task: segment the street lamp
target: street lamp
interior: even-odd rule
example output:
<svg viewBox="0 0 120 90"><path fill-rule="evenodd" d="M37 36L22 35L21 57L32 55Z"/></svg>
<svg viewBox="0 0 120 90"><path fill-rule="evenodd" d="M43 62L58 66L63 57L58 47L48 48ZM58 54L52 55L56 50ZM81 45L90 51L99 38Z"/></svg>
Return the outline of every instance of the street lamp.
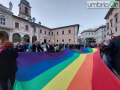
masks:
<svg viewBox="0 0 120 90"><path fill-rule="evenodd" d="M35 43L35 29L36 27L40 27L41 23L40 21L37 26L37 24L35 24L35 20L37 20L33 17L34 18L29 18L29 21L30 25L33 29L33 43Z"/></svg>

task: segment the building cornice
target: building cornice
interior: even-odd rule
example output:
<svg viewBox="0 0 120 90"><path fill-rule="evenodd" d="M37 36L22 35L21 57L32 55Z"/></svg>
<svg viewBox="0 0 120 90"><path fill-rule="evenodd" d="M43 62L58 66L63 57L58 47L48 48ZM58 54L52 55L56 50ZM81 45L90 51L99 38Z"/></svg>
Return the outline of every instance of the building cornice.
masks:
<svg viewBox="0 0 120 90"><path fill-rule="evenodd" d="M103 25L101 26L94 31L97 31L101 28L106 28L106 25Z"/></svg>
<svg viewBox="0 0 120 90"><path fill-rule="evenodd" d="M114 10L114 8L110 8L106 15L104 19L107 19L112 11Z"/></svg>
<svg viewBox="0 0 120 90"><path fill-rule="evenodd" d="M20 4L23 4L31 8L30 4L29 3L27 0L21 0L19 5L17 6L20 6Z"/></svg>
<svg viewBox="0 0 120 90"><path fill-rule="evenodd" d="M23 13L21 13L17 16L20 16L20 14L27 15L25 16L32 17L30 15Z"/></svg>
<svg viewBox="0 0 120 90"><path fill-rule="evenodd" d="M7 30L5 29L10 30L15 30L12 28L7 27L3 26L0 26L0 29L4 29Z"/></svg>
<svg viewBox="0 0 120 90"><path fill-rule="evenodd" d="M58 29L61 28L59 29L64 28L74 26L79 26L77 27L81 26L79 24L76 24L72 25L66 26L55 28L50 29L53 30Z"/></svg>
<svg viewBox="0 0 120 90"><path fill-rule="evenodd" d="M0 5L0 11L2 11L9 14L14 14L8 10L10 9L6 7L1 4Z"/></svg>
<svg viewBox="0 0 120 90"><path fill-rule="evenodd" d="M110 8L106 15L104 19L107 19L110 14L115 8ZM120 0L116 0L114 1L119 1L120 3Z"/></svg>

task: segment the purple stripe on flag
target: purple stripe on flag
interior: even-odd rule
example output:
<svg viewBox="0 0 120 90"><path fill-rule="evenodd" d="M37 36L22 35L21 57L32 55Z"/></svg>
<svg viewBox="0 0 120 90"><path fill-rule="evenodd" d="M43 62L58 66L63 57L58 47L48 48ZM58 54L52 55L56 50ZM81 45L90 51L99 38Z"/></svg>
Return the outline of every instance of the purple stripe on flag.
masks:
<svg viewBox="0 0 120 90"><path fill-rule="evenodd" d="M67 49L62 52L56 53L47 53L41 52L35 53L37 52L31 53L19 53L19 57L17 59L17 65L20 66L29 66L37 64L42 62L46 60L53 60L61 58L65 56L70 50L71 49Z"/></svg>

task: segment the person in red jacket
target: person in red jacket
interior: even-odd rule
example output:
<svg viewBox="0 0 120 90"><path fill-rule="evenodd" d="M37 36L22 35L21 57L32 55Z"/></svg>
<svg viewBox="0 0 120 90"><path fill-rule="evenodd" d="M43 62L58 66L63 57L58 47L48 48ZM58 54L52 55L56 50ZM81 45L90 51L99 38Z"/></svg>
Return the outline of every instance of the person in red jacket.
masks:
<svg viewBox="0 0 120 90"><path fill-rule="evenodd" d="M5 49L2 42L0 42L0 54L2 50Z"/></svg>

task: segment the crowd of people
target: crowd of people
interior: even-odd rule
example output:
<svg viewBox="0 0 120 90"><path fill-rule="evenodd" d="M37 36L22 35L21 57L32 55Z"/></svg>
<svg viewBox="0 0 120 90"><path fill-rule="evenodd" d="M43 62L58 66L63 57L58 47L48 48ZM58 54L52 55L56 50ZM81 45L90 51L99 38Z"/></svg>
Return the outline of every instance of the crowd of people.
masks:
<svg viewBox="0 0 120 90"><path fill-rule="evenodd" d="M80 44L76 45L78 44L67 44L69 43L65 44L64 43L62 44L63 43L57 44L53 44L55 43L49 44L48 43L46 44L42 42L41 44L40 41L35 41L35 43L31 45L32 44L25 44L22 40L21 43L17 42L14 46L15 49L19 52L60 52L64 50L66 49L64 48L70 48L71 49L75 48L80 49L81 45Z"/></svg>
<svg viewBox="0 0 120 90"><path fill-rule="evenodd" d="M110 40L108 40L105 42L109 45L105 45L104 42L101 42L100 45L100 52L102 59L104 62L113 73L113 71L111 61L113 55L116 54L118 49L117 48L114 44L115 43Z"/></svg>

